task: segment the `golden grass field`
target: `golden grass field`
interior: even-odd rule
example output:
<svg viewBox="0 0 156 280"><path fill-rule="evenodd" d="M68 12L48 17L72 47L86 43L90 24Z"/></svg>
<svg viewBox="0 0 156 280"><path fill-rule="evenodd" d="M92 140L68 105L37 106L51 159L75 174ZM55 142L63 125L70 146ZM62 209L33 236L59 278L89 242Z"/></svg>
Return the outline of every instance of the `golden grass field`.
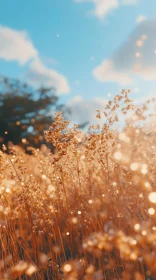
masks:
<svg viewBox="0 0 156 280"><path fill-rule="evenodd" d="M132 280L156 279L156 180L156 143L155 117L148 108L154 105L154 99L146 102L143 106L135 108L129 97L129 91L123 90L121 94L117 96L107 104L104 112L97 111L98 126L91 126L88 134L78 130L77 125L72 129L67 129L69 123L63 119L61 113L55 116L55 121L45 134L45 138L48 143L52 143L57 148L54 154L43 145L40 150L31 148L32 155L27 154L19 147L11 144L7 147L3 146L0 152L0 274L0 280L21 279L27 279L103 280L113 280L117 279ZM120 116L122 120L131 110L134 114L120 131L115 128L115 124Z"/></svg>

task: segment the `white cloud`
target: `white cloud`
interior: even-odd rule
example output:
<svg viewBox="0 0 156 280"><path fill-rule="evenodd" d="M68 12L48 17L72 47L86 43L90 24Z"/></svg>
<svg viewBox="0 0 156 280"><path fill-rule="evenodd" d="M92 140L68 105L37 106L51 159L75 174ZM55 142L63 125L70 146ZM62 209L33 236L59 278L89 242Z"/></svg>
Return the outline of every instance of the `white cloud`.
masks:
<svg viewBox="0 0 156 280"><path fill-rule="evenodd" d="M118 71L114 69L113 62L112 60L105 60L102 64L98 66L94 69L93 74L99 81L104 82L113 82L111 81L121 84L123 86L129 85L132 84L132 80L127 73L121 72L123 71Z"/></svg>
<svg viewBox="0 0 156 280"><path fill-rule="evenodd" d="M90 13L96 16L101 19L102 18L104 17L114 9L118 7L118 0L108 0L110 1L106 0L73 0L78 3L86 2L90 2L94 4L94 10Z"/></svg>
<svg viewBox="0 0 156 280"><path fill-rule="evenodd" d="M97 114L96 109L98 109L102 111L104 111L104 108L107 102L107 100L103 98L98 98L98 97L88 100L85 99L81 96L75 96L74 98L70 100L68 104L69 108L71 108L72 111L71 118L72 123L76 122L77 124L81 124L85 122L89 121L91 124L96 122L96 116ZM69 117L70 119L70 114Z"/></svg>
<svg viewBox="0 0 156 280"><path fill-rule="evenodd" d="M67 79L61 74L52 69L47 68L41 61L39 54L37 50L28 36L27 32L14 30L8 27L0 26L0 59L8 61L17 61L21 65L25 64L31 60L28 70L23 75L26 80L31 84L37 86L43 85L46 86L52 86L56 88L57 93L68 93L70 90ZM53 58L52 60L53 64L55 61Z"/></svg>
<svg viewBox="0 0 156 280"><path fill-rule="evenodd" d="M136 23L140 24L141 23L147 19L147 17L143 15L139 15L136 19Z"/></svg>
<svg viewBox="0 0 156 280"><path fill-rule="evenodd" d="M108 14L114 9L118 7L118 1L116 0L94 0L95 5L95 9L93 13L95 15L99 18L103 18L104 17Z"/></svg>
<svg viewBox="0 0 156 280"><path fill-rule="evenodd" d="M122 3L126 5L133 5L138 4L139 0L122 0Z"/></svg>
<svg viewBox="0 0 156 280"><path fill-rule="evenodd" d="M19 31L8 28L9 27L0 26L0 59L3 59L7 61L17 61L22 65L23 65L32 58L37 57L38 53L36 49L33 44L29 38L27 33L24 31Z"/></svg>
<svg viewBox="0 0 156 280"><path fill-rule="evenodd" d="M70 88L67 79L61 74L52 69L47 68L39 59L37 59L32 61L27 71L24 75L24 78L31 84L35 86L41 86L55 87L58 94L65 94L70 92Z"/></svg>
<svg viewBox="0 0 156 280"><path fill-rule="evenodd" d="M92 14L96 16L100 19L104 18L107 14L109 14L112 10L117 8L121 5L123 4L128 5L133 5L138 3L138 0L73 0L78 3L89 2L95 5L94 6L93 12L92 10L91 13Z"/></svg>
<svg viewBox="0 0 156 280"><path fill-rule="evenodd" d="M155 19L151 20L147 20L137 25L134 31L124 44L114 53L112 57L104 61L94 69L93 74L95 78L102 82L113 82L117 83L121 85L129 85L133 83L137 77L141 77L143 79L148 81L152 80L156 80L156 52L155 54L156 46L156 42L155 38L156 30L156 20Z"/></svg>
<svg viewBox="0 0 156 280"><path fill-rule="evenodd" d="M139 66L138 69L135 69L135 73L137 74L142 78L147 81L149 81L156 80L156 67L151 67L149 66L145 67L141 67L141 65L137 65Z"/></svg>

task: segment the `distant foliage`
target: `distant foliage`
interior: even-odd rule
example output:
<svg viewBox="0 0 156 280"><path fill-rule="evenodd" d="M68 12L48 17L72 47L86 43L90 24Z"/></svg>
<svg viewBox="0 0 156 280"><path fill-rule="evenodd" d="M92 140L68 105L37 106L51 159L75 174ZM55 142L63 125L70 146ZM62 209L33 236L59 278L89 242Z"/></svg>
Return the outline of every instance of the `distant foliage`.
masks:
<svg viewBox="0 0 156 280"><path fill-rule="evenodd" d="M20 81L3 77L0 77L0 142L5 144L10 141L15 144L19 144L23 146L32 145L35 147L39 147L43 141L43 131L48 128L53 121L52 115L52 111L59 109L57 105L58 98L55 94L55 88L40 88L36 90L26 84L20 82Z"/></svg>

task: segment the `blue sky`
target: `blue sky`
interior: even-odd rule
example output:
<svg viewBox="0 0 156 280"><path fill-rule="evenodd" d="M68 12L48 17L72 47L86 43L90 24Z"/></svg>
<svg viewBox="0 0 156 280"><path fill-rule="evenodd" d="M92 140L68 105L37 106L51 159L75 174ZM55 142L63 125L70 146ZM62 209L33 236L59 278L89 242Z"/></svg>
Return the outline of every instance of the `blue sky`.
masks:
<svg viewBox="0 0 156 280"><path fill-rule="evenodd" d="M155 61L156 39L156 22L155 18L156 8L156 0L150 0L43 0L29 0L25 1L19 0L14 1L6 0L1 2L0 17L0 75L4 75L25 80L38 87L41 81L43 85L54 85L57 89L58 95L60 95L60 101L73 106L74 110L74 118L79 120L84 119L91 119L96 108L102 109L109 92L113 96L119 93L123 87L132 89L132 98L138 99L155 95L156 77L156 67L153 62ZM152 26L152 32L150 27L150 23Z"/></svg>

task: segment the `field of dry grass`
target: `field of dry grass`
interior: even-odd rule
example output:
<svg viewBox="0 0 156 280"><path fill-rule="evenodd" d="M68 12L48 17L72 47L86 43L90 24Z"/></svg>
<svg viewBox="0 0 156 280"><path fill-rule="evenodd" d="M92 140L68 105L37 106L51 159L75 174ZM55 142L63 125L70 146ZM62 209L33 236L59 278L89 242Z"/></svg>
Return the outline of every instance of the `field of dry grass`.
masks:
<svg viewBox="0 0 156 280"><path fill-rule="evenodd" d="M148 108L154 104L154 99L139 108L135 108L128 96L129 92L123 90L121 94L117 96L107 104L104 112L97 111L98 126L91 126L88 133L81 132L76 125L74 129L67 129L69 123L64 120L61 114L56 115L55 121L45 134L46 141L53 144L57 149L54 155L44 146L39 150L31 149L32 155L27 154L17 146L9 145L0 151L0 280L21 279L35 279L96 280L113 280L118 279L131 280L156 279L156 185L156 146L155 117ZM134 113L132 117L120 131L115 128L115 124L118 120L119 116L123 119L131 109Z"/></svg>

